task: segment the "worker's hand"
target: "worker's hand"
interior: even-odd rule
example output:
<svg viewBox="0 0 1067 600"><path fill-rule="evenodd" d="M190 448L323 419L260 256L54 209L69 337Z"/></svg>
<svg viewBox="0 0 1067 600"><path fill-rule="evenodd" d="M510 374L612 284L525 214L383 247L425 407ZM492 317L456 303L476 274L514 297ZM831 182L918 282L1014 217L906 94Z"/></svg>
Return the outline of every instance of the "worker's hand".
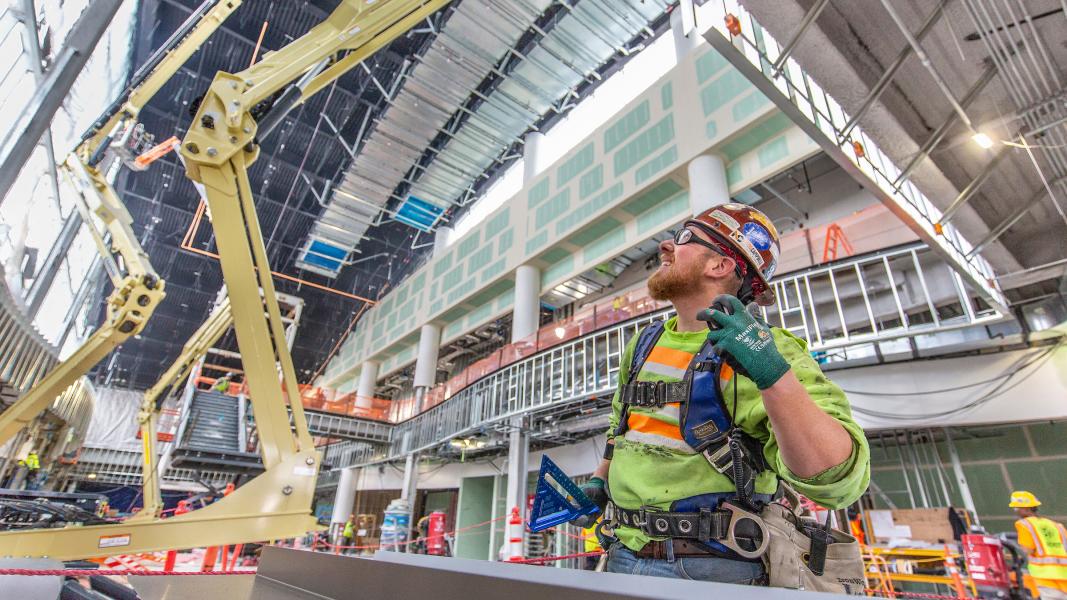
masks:
<svg viewBox="0 0 1067 600"><path fill-rule="evenodd" d="M594 524L604 511L608 501L608 496L605 485L605 481L599 477L592 477L589 481L581 485L580 488L585 495L599 508L600 512L581 516L571 521L571 524L581 528L586 528Z"/></svg>
<svg viewBox="0 0 1067 600"><path fill-rule="evenodd" d="M770 328L746 311L744 306L735 296L723 295L715 300L727 305L731 314L718 310L711 310L711 319L722 328L709 330L708 338L713 344L716 351L736 371L752 380L762 390L772 387L789 369L789 364L783 359L776 346Z"/></svg>

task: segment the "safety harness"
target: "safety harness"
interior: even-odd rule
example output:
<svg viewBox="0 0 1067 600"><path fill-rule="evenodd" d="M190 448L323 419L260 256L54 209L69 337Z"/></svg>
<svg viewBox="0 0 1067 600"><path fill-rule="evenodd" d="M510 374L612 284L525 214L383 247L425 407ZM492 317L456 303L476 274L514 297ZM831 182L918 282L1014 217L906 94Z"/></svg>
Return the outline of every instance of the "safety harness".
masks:
<svg viewBox="0 0 1067 600"><path fill-rule="evenodd" d="M680 403L679 429L686 444L705 457L712 468L730 478L735 484L735 494L707 494L707 504L694 505L686 499L675 503L679 509L684 505L695 512L664 511L648 507L637 510L625 509L610 503L616 522L623 525L638 528L650 536L693 539L712 544L717 540L730 549L747 558L762 554L762 542L745 540L740 544L733 538L749 538L740 529L751 530L749 519L758 520L759 506L770 498L754 496L756 476L767 468L759 442L736 426L727 408L719 384L724 362L715 352L711 343L706 341L692 359L680 382L653 382L635 381L664 330L663 321L655 321L640 332L630 365L631 381L619 386L622 409L614 437L623 436L628 429L630 407L660 408L669 403ZM736 381L733 405L736 411Z"/></svg>

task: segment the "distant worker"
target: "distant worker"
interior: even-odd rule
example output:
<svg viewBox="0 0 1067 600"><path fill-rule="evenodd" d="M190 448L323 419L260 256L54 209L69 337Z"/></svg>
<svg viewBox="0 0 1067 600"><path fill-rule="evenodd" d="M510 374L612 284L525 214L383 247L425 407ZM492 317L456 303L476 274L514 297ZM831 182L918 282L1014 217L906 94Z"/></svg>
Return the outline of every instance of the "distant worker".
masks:
<svg viewBox="0 0 1067 600"><path fill-rule="evenodd" d="M354 514L350 514L350 515L344 526L342 533L342 546L352 546L355 534L355 518ZM342 548L343 553L347 553L351 552L351 548Z"/></svg>
<svg viewBox="0 0 1067 600"><path fill-rule="evenodd" d="M24 479L25 485L25 489L30 490L34 490L38 489L39 484L38 480L40 475L40 459L35 449L31 449L25 459L21 460L18 464L26 469L26 474Z"/></svg>
<svg viewBox="0 0 1067 600"><path fill-rule="evenodd" d="M1042 600L1067 600L1067 530L1062 523L1038 516L1038 508L1042 503L1029 491L1014 491L1011 495L1009 505L1020 518L1015 523L1019 544L1026 549L1029 555L1029 572L1037 587Z"/></svg>
<svg viewBox="0 0 1067 600"><path fill-rule="evenodd" d="M216 380L214 384L211 389L218 392L225 393L227 392L234 376L233 372L228 372L227 374L220 378Z"/></svg>
<svg viewBox="0 0 1067 600"><path fill-rule="evenodd" d="M596 526L602 521L602 515L599 519L588 527L582 529L583 549L583 553L592 553L600 551L601 547L596 534ZM601 556L585 556L583 570L595 570Z"/></svg>
<svg viewBox="0 0 1067 600"><path fill-rule="evenodd" d="M747 205L725 203L692 218L658 248L662 264L648 279L649 296L672 304L678 316L648 326L628 342L622 358L603 460L582 490L604 509L614 538L607 538L607 571L742 584L763 584L767 578L761 560L744 558L737 550L752 553L762 544L761 522L750 518L738 521L745 528L730 531L732 510L723 506L724 500L754 517L776 492L779 477L811 500L830 508L842 508L856 501L867 487L870 475L868 444L842 390L823 374L803 341L785 329L769 326L746 309L750 303L770 307L776 299L769 281L776 270L781 245L775 227L763 213ZM575 521L580 526L588 525L588 516Z"/></svg>

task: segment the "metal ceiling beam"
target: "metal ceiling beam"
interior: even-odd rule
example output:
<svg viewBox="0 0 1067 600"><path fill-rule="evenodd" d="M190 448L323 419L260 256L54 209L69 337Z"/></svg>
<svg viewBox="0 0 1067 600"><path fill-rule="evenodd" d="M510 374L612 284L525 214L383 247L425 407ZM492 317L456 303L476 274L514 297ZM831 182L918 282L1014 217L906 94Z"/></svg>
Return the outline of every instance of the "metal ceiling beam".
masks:
<svg viewBox="0 0 1067 600"><path fill-rule="evenodd" d="M786 62L807 30L815 21L824 8L829 4L829 0L817 0L815 4L808 10L801 22L797 30L782 49L780 54L772 66L773 70L772 77L777 78L785 66Z"/></svg>
<svg viewBox="0 0 1067 600"><path fill-rule="evenodd" d="M95 0L90 8L86 8L73 25L65 41L64 47L56 54L50 69L0 144L0 204L5 200L12 186L52 121L55 115L121 4L123 0Z"/></svg>
<svg viewBox="0 0 1067 600"><path fill-rule="evenodd" d="M906 45L894 60L885 70L879 80L871 89L851 118L841 130L840 138L843 140L847 138L854 127L880 97L892 81L896 74L906 61L913 53L912 45ZM919 31L915 35L916 40L921 42L933 28L940 19L944 13L944 9L949 0L941 0L937 7L927 17Z"/></svg>
<svg viewBox="0 0 1067 600"><path fill-rule="evenodd" d="M999 165L1010 153L1007 147L1002 145L997 151L992 160L982 168L980 174L976 177L965 187L948 207L943 212L939 222L942 225L947 224L961 207L965 205L984 184L995 171Z"/></svg>
<svg viewBox="0 0 1067 600"><path fill-rule="evenodd" d="M973 131L974 127L965 110L965 103L957 99L941 75L935 68L919 42L911 33L894 7L892 0L881 0L883 6L900 31L904 36L920 61L931 75L940 90L952 106L958 117L967 127Z"/></svg>
<svg viewBox="0 0 1067 600"><path fill-rule="evenodd" d="M921 147L919 151L911 160L892 184L895 187L899 187L945 137L950 129L960 121L960 112L954 111L935 131ZM994 65L989 65L960 102L963 108L968 107L980 94L987 84L991 81L997 70Z"/></svg>
<svg viewBox="0 0 1067 600"><path fill-rule="evenodd" d="M978 242L968 254L968 256L976 255L989 245L1001 237L1004 233L1033 208L1047 195L1047 191L1043 187L1027 201L1021 205L1010 215L994 228L983 239ZM1067 190L1067 178L1061 178L1051 183L1054 185L1059 185Z"/></svg>

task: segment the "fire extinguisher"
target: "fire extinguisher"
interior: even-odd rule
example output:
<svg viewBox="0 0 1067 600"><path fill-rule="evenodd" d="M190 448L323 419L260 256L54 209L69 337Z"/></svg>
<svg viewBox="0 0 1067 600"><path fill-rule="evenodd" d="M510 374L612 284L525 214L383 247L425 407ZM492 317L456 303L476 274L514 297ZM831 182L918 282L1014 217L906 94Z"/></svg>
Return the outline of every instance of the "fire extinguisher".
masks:
<svg viewBox="0 0 1067 600"><path fill-rule="evenodd" d="M442 556L446 555L445 530L446 514L442 511L433 511L429 516L426 541L426 553L430 555L435 555Z"/></svg>

